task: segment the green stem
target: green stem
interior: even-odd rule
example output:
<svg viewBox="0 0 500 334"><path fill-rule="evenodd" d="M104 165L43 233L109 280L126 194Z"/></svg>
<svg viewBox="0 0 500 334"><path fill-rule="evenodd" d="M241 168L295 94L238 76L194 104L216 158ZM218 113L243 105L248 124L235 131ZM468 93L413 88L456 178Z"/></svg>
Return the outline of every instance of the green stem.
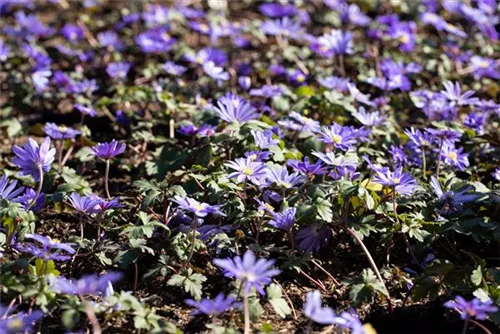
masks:
<svg viewBox="0 0 500 334"><path fill-rule="evenodd" d="M422 169L422 173L425 179L426 173L426 159L425 150L422 146L422 167L423 165Z"/></svg>
<svg viewBox="0 0 500 334"><path fill-rule="evenodd" d="M43 170L41 165L42 164L38 165L39 177L39 182L38 187L36 193L34 197L28 206L26 210L27 211L29 211L36 202L38 197L40 194L42 189L44 178Z"/></svg>
<svg viewBox="0 0 500 334"><path fill-rule="evenodd" d="M105 191L107 198L107 199L111 199L110 193L109 190L108 179L109 181L109 175L110 161L108 158L106 161L105 178L104 183L105 181Z"/></svg>
<svg viewBox="0 0 500 334"><path fill-rule="evenodd" d="M442 154L443 140L441 140L439 148L438 160L437 162L436 173L436 177L439 181L440 163L441 165Z"/></svg>
<svg viewBox="0 0 500 334"><path fill-rule="evenodd" d="M244 286L243 291L243 298L244 318L244 334L250 334L250 319L249 300L247 290Z"/></svg>

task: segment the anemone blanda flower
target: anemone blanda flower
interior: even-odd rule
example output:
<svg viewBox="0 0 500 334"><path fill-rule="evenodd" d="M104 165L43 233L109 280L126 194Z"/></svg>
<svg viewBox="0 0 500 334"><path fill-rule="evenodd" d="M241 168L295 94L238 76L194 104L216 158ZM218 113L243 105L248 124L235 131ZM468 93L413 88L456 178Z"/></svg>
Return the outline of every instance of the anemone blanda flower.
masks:
<svg viewBox="0 0 500 334"><path fill-rule="evenodd" d="M349 78L345 78L334 76L328 76L326 77L322 77L317 79L320 84L324 87L329 89L336 90L343 93L348 91L348 84L350 83L350 79Z"/></svg>
<svg viewBox="0 0 500 334"><path fill-rule="evenodd" d="M110 272L100 276L93 274L84 276L79 279L69 279L62 277L56 277L51 279L50 286L53 290L59 293L74 295L82 295L104 293L108 287L110 282L115 283L121 279L123 275L118 272Z"/></svg>
<svg viewBox="0 0 500 334"><path fill-rule="evenodd" d="M234 161L229 161L225 166L236 171L229 174L228 177L230 179L236 177L237 182L240 183L244 182L247 180L254 184L258 186L265 184L266 171L267 169L266 165L260 162L254 161L248 158L239 158Z"/></svg>
<svg viewBox="0 0 500 334"><path fill-rule="evenodd" d="M272 268L275 262L274 260L257 259L252 251L248 250L244 253L243 257L237 256L232 259L231 258L223 259L214 259L213 263L224 270L225 277L233 277L244 282L246 292L249 293L253 286L261 295L265 295L263 288L271 282L271 277L278 275L280 272L278 269Z"/></svg>
<svg viewBox="0 0 500 334"><path fill-rule="evenodd" d="M47 135L53 139L70 139L74 138L78 135L81 134L81 131L74 129L70 127L56 125L55 123L47 123L44 127L44 131L46 135Z"/></svg>
<svg viewBox="0 0 500 334"><path fill-rule="evenodd" d="M51 165L54 160L56 150L54 148L50 149L50 138L47 136L39 147L37 142L31 138L21 147L15 145L12 150L16 157L12 159L12 162L21 169L20 175L31 175L37 183L40 179L40 169L45 173L50 171Z"/></svg>
<svg viewBox="0 0 500 334"><path fill-rule="evenodd" d="M251 130L251 133L254 139L256 145L261 149L266 149L279 143L279 140L275 139L272 138L273 134L274 133L270 130L259 131L257 130Z"/></svg>
<svg viewBox="0 0 500 334"><path fill-rule="evenodd" d="M126 148L126 144L124 143L120 143L117 141L113 139L111 142L99 143L93 147L92 148L93 153L98 157L104 159L110 159L124 152Z"/></svg>
<svg viewBox="0 0 500 334"><path fill-rule="evenodd" d="M91 107L85 106L81 104L74 104L75 109L76 109L83 115L90 115L88 116L93 117L97 116L97 111Z"/></svg>
<svg viewBox="0 0 500 334"><path fill-rule="evenodd" d="M325 325L329 325L338 323L338 320L334 312L331 308L322 306L321 297L321 293L317 290L307 293L305 302L303 307L303 311L306 316L310 319L317 323Z"/></svg>
<svg viewBox="0 0 500 334"><path fill-rule="evenodd" d="M296 239L299 243L299 247L303 252L310 253L314 253L319 251L321 247L325 246L328 242L331 235L331 231L329 227L320 223L315 223L304 227L299 230L296 235Z"/></svg>
<svg viewBox="0 0 500 334"><path fill-rule="evenodd" d="M322 153L313 151L312 154L320 159L321 161L330 166L341 167L357 167L359 163L357 156L353 154L336 154L333 152Z"/></svg>
<svg viewBox="0 0 500 334"><path fill-rule="evenodd" d="M99 201L89 196L82 196L75 192L73 192L68 198L69 203L70 203L73 208L81 213L86 214L91 214L99 212L99 208L97 207L99 203Z"/></svg>
<svg viewBox="0 0 500 334"><path fill-rule="evenodd" d="M425 129L426 132L430 134L432 138L436 139L439 143L445 144L452 144L456 142L461 138L461 134L456 131L449 129Z"/></svg>
<svg viewBox="0 0 500 334"><path fill-rule="evenodd" d="M249 102L242 98L234 94L229 93L224 96L218 99L217 104L213 109L216 114L223 120L229 123L238 123L242 124L254 119L257 119L259 116L255 109Z"/></svg>
<svg viewBox="0 0 500 334"><path fill-rule="evenodd" d="M296 208L294 207L289 207L284 209L281 213L277 212L276 213L272 211L270 213L272 216L272 220L268 221L270 222L268 223L276 228L287 231L292 229L295 222Z"/></svg>
<svg viewBox="0 0 500 334"><path fill-rule="evenodd" d="M131 67L131 64L126 62L115 62L107 65L106 70L107 73L111 78L116 79L126 79L128 73Z"/></svg>
<svg viewBox="0 0 500 334"><path fill-rule="evenodd" d="M446 165L457 167L461 171L465 170L465 168L469 166L468 153L462 153L463 148L456 148L454 144L443 144L441 158Z"/></svg>
<svg viewBox="0 0 500 334"><path fill-rule="evenodd" d="M178 204L180 209L192 213L198 217L203 218L210 214L214 214L223 216L227 216L220 210L223 205L211 205L207 203L201 202L189 197L181 197L177 195L171 200Z"/></svg>
<svg viewBox="0 0 500 334"><path fill-rule="evenodd" d="M39 310L35 310L29 313L25 312L18 312L15 314L8 313L4 314L0 319L0 332L4 334L14 334L18 333L31 332L36 323L43 317L43 313Z"/></svg>
<svg viewBox="0 0 500 334"><path fill-rule="evenodd" d="M321 160L320 160L315 163L311 163L308 157L305 157L303 161L290 159L291 160L287 160L287 165L291 167L295 170L304 174L311 175L321 175L326 173L327 171L325 166L323 165Z"/></svg>
<svg viewBox="0 0 500 334"><path fill-rule="evenodd" d="M336 55L348 55L353 53L353 49L352 36L351 32L347 31L337 30L333 29L330 33L325 34L312 43L311 47L313 51L324 57L332 57Z"/></svg>
<svg viewBox="0 0 500 334"><path fill-rule="evenodd" d="M462 211L464 204L471 202L479 196L473 193L469 193L473 188L472 186L468 186L457 192L451 190L444 192L438 180L433 176L431 176L430 186L433 191L439 200L443 202L443 208L440 212L447 213L452 213L458 211Z"/></svg>
<svg viewBox="0 0 500 334"><path fill-rule="evenodd" d="M221 293L213 299L205 298L199 301L197 301L190 299L186 300L185 303L190 306L197 308L191 312L191 316L192 315L204 314L210 316L218 316L223 313L230 309L239 308L241 303L237 302L235 296L230 295L226 297Z"/></svg>
<svg viewBox="0 0 500 334"><path fill-rule="evenodd" d="M433 138L430 133L426 132L423 132L418 129L414 129L413 127L408 130L407 128L404 132L415 145L420 148L421 147L428 147L432 144L433 140Z"/></svg>
<svg viewBox="0 0 500 334"><path fill-rule="evenodd" d="M203 70L205 74L206 74L213 79L217 81L225 81L229 80L230 76L228 72L224 71L224 68L217 66L213 61L209 61L205 63L203 63Z"/></svg>
<svg viewBox="0 0 500 334"><path fill-rule="evenodd" d="M4 174L0 179L0 199L5 199L10 201L14 199L24 191L24 187L20 187L16 189L17 184L17 180L10 182L9 181L6 174Z"/></svg>
<svg viewBox="0 0 500 334"><path fill-rule="evenodd" d="M279 165L274 165L266 169L266 178L271 184L275 184L279 187L284 187L282 188L288 189L293 187L304 182L306 177L298 173L294 173L290 174L285 166Z"/></svg>
<svg viewBox="0 0 500 334"><path fill-rule="evenodd" d="M41 245L41 249L36 243L29 243L25 246L19 245L19 243L16 247L19 251L30 254L45 261L53 260L58 261L66 261L72 258L70 256L76 252L73 248L73 244L69 243L61 243L44 236L37 234L26 234L25 237L26 238L34 241Z"/></svg>
<svg viewBox="0 0 500 334"><path fill-rule="evenodd" d="M47 68L41 68L32 73L31 77L33 84L35 87L38 93L42 93L48 89L49 82L49 78L52 74L51 70Z"/></svg>
<svg viewBox="0 0 500 334"><path fill-rule="evenodd" d="M472 95L474 95L474 91L470 90L467 91L462 94L462 91L459 82L454 83L450 81L447 81L443 83L445 90L442 90L440 93L443 97L447 99L450 106L457 106L474 105L478 100L478 98L473 98Z"/></svg>
<svg viewBox="0 0 500 334"><path fill-rule="evenodd" d="M379 112L381 111L376 111L371 113L366 111L364 107L360 107L358 111L352 115L361 122L363 125L368 126L377 126L381 124L385 121L386 117Z"/></svg>
<svg viewBox="0 0 500 334"><path fill-rule="evenodd" d="M484 302L477 298L475 298L469 301L460 296L456 296L454 300L447 301L444 305L447 308L453 309L460 313L460 317L464 320L472 318L475 318L479 320L485 320L488 316L489 313L493 313L498 311L498 307L494 306L491 300L484 301Z"/></svg>
<svg viewBox="0 0 500 334"><path fill-rule="evenodd" d="M112 209L125 207L124 206L124 205L119 202L119 198L116 197L109 200L107 200L99 196L94 194L90 194L88 197L93 200L97 202L97 204L95 207L96 210L102 212Z"/></svg>
<svg viewBox="0 0 500 334"><path fill-rule="evenodd" d="M418 186L417 182L409 172L404 173L401 166L392 171L388 170L382 171L376 171L375 178L374 176L373 182L389 187L393 188L395 192L401 195L410 195L416 191Z"/></svg>

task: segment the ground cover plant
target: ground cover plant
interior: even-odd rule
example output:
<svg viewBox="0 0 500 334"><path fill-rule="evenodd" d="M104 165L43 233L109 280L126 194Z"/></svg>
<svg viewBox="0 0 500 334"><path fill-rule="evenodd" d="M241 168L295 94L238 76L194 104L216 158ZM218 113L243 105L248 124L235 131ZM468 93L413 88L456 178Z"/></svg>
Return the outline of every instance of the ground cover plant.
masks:
<svg viewBox="0 0 500 334"><path fill-rule="evenodd" d="M500 332L500 86L499 3L493 0L447 1L367 1L319 0L288 2L224 1L3 1L0 7L0 333L86 333L496 333Z"/></svg>

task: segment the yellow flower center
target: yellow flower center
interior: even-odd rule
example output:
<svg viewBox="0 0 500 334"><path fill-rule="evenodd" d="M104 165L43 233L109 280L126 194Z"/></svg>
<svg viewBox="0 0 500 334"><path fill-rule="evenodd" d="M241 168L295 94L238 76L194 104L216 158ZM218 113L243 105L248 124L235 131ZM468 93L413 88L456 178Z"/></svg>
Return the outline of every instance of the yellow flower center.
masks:
<svg viewBox="0 0 500 334"><path fill-rule="evenodd" d="M247 166L242 169L242 173L245 175L250 176L253 174L253 169Z"/></svg>
<svg viewBox="0 0 500 334"><path fill-rule="evenodd" d="M255 154L253 154L247 157L252 160L256 160L257 159L257 155Z"/></svg>
<svg viewBox="0 0 500 334"><path fill-rule="evenodd" d="M200 203L196 203L198 204L194 204L194 209L195 207L196 211L200 211L204 209L204 206Z"/></svg>
<svg viewBox="0 0 500 334"><path fill-rule="evenodd" d="M485 68L486 68L490 65L489 64L488 62L483 60L483 61L480 62L480 67Z"/></svg>
<svg viewBox="0 0 500 334"><path fill-rule="evenodd" d="M340 144L342 141L342 137L338 135L334 134L331 138L334 143L336 144Z"/></svg>
<svg viewBox="0 0 500 334"><path fill-rule="evenodd" d="M10 320L8 324L8 329L17 331L17 330L22 328L23 324L23 321L21 319L17 318Z"/></svg>
<svg viewBox="0 0 500 334"><path fill-rule="evenodd" d="M410 39L410 37L408 35L404 34L405 35L401 35L399 38L399 41L404 44L408 43Z"/></svg>
<svg viewBox="0 0 500 334"><path fill-rule="evenodd" d="M267 208L269 210L274 211L274 207L268 203L266 203L264 204L265 208Z"/></svg>
<svg viewBox="0 0 500 334"><path fill-rule="evenodd" d="M304 82L305 80L305 79L304 75L298 75L296 79L298 82Z"/></svg>
<svg viewBox="0 0 500 334"><path fill-rule="evenodd" d="M233 100L232 101L234 107L239 107L240 101L241 100L235 99Z"/></svg>
<svg viewBox="0 0 500 334"><path fill-rule="evenodd" d="M69 128L63 125L61 126L59 126L59 130L62 132L67 132L68 129Z"/></svg>
<svg viewBox="0 0 500 334"><path fill-rule="evenodd" d="M209 29L208 25L204 24L201 24L200 26L200 30L205 33L209 31Z"/></svg>
<svg viewBox="0 0 500 334"><path fill-rule="evenodd" d="M395 177L391 179L394 184L399 184L401 180L400 178L396 177Z"/></svg>
<svg viewBox="0 0 500 334"><path fill-rule="evenodd" d="M448 155L449 158L453 160L456 160L457 158L457 154L454 152L450 152Z"/></svg>

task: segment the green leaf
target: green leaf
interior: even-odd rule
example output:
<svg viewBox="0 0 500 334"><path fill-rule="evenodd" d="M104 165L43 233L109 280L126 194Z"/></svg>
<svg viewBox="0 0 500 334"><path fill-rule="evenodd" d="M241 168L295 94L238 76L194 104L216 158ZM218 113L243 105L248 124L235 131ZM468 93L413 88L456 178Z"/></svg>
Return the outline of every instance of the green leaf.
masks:
<svg viewBox="0 0 500 334"><path fill-rule="evenodd" d="M318 215L319 215L321 219L327 222L331 222L333 217L332 211L331 208L332 204L327 200L323 198L316 198L315 202L316 206L316 211Z"/></svg>
<svg viewBox="0 0 500 334"><path fill-rule="evenodd" d="M291 314L291 309L288 304L286 300L282 296L282 292L280 287L276 284L272 283L272 284L268 286L266 290L269 301L275 312L282 318L286 318L287 315Z"/></svg>
<svg viewBox="0 0 500 334"><path fill-rule="evenodd" d="M195 300L200 300L202 296L202 288L203 283L207 280L205 276L197 273L193 273L193 269L189 268L185 275L177 274L173 275L166 284L173 286L183 286L186 292L190 294Z"/></svg>
<svg viewBox="0 0 500 334"><path fill-rule="evenodd" d="M79 312L77 310L73 309L67 309L69 310L65 310L62 314L62 322L65 328L67 329L71 329L75 327L78 322L79 322L81 317Z"/></svg>

